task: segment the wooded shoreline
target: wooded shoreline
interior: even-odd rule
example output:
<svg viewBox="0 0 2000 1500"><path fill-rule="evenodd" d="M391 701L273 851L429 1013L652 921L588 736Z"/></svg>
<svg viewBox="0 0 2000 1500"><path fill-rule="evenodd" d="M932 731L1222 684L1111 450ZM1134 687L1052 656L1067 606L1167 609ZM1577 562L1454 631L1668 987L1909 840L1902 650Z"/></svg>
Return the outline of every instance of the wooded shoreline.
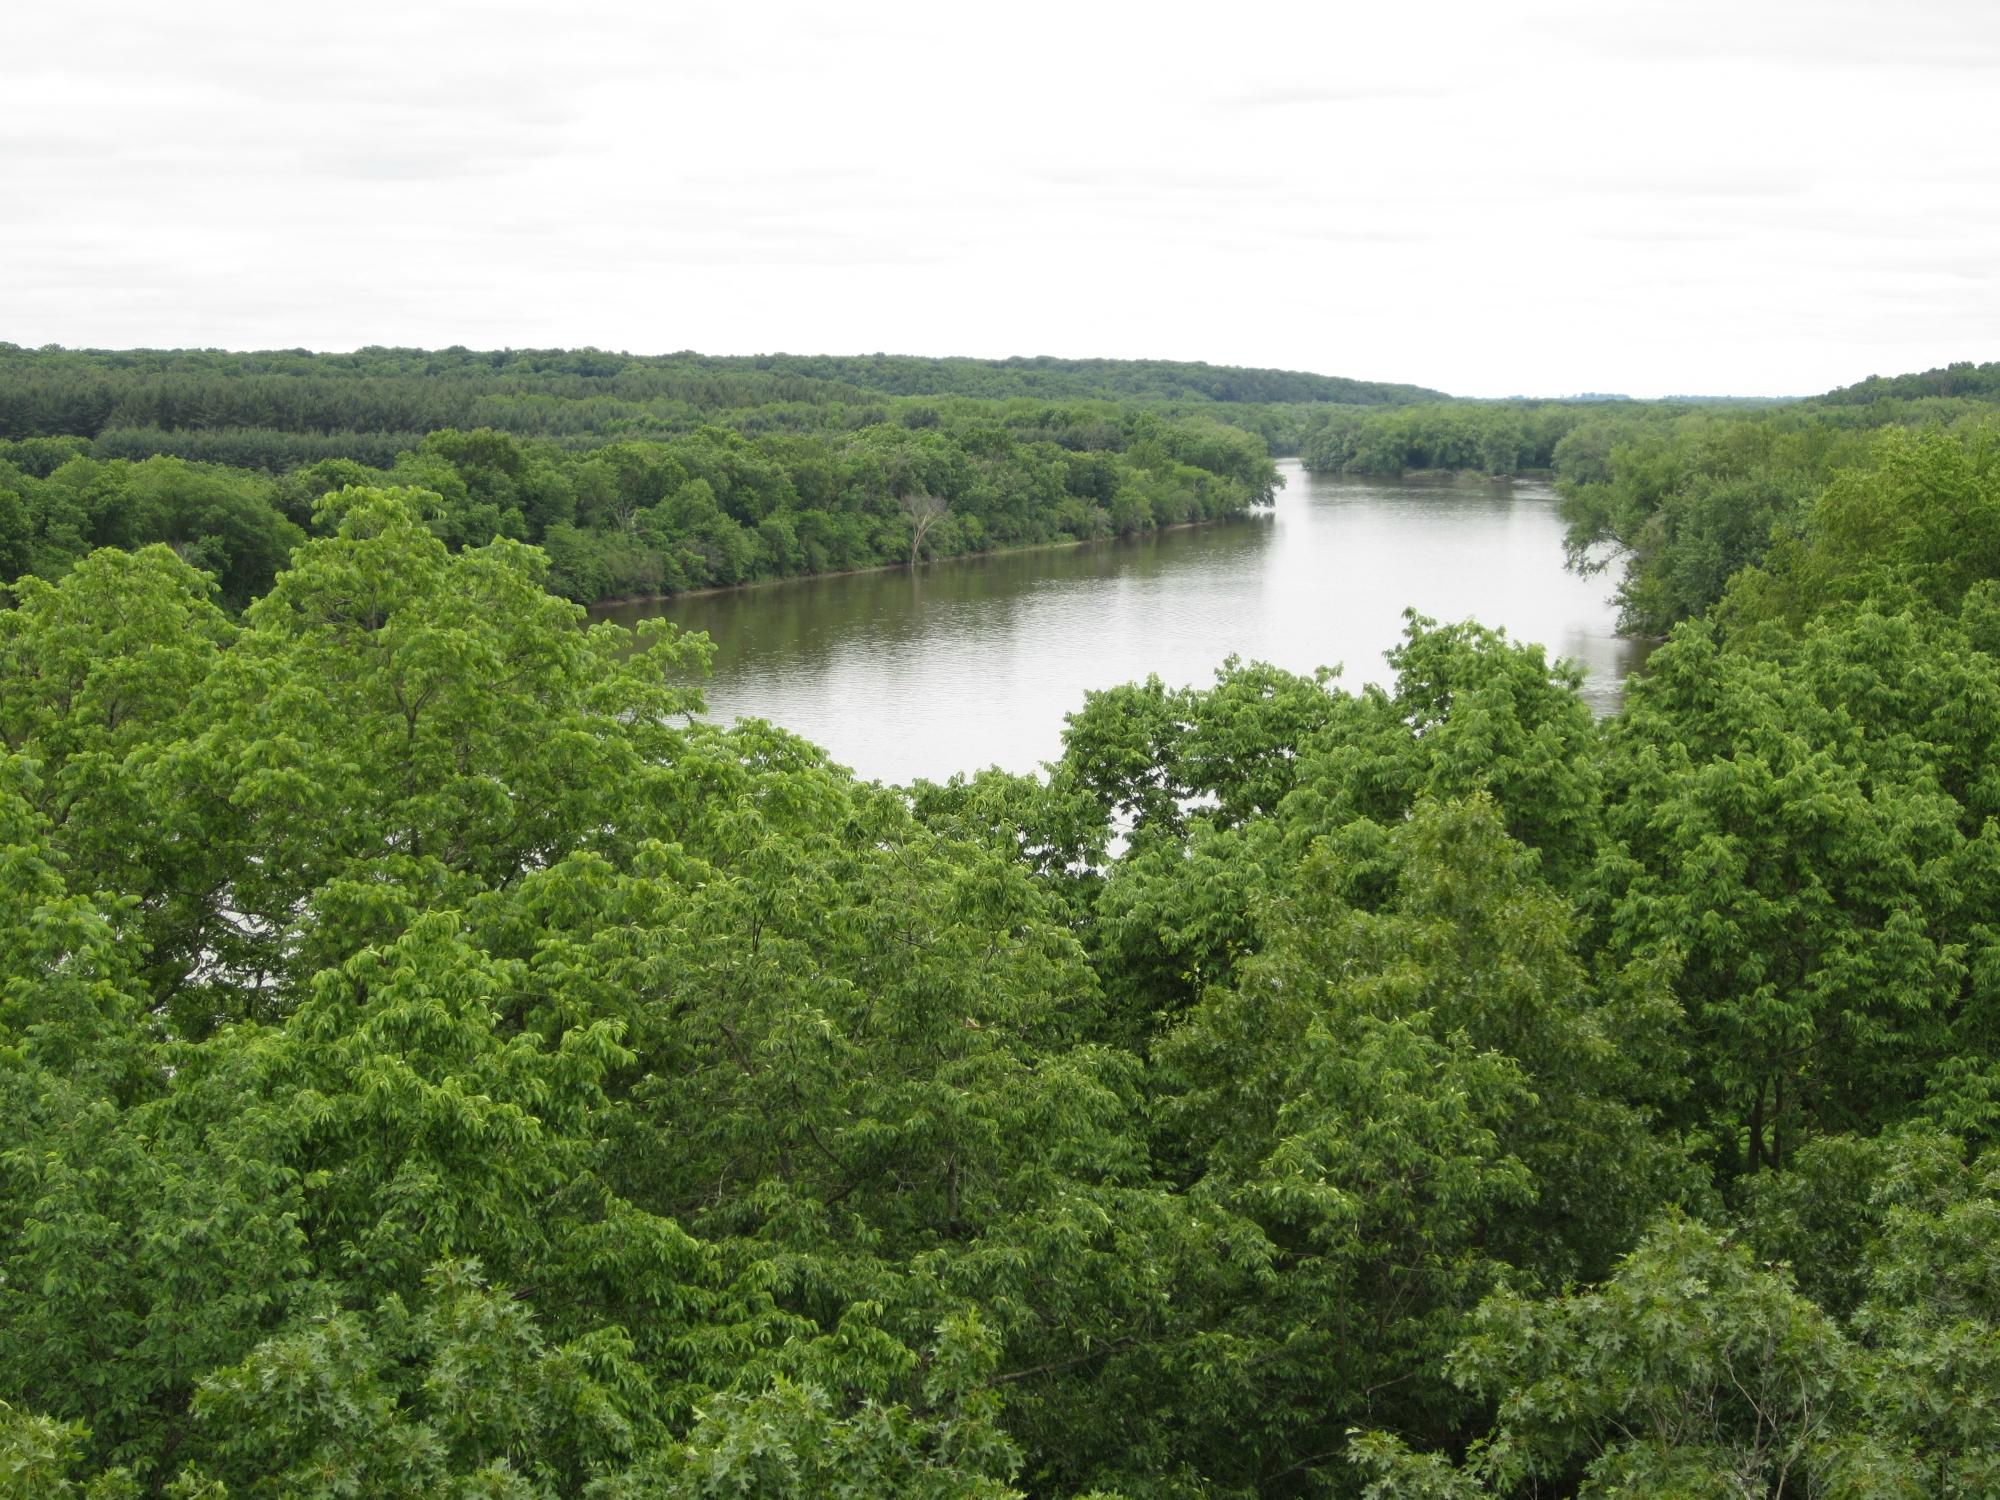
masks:
<svg viewBox="0 0 2000 1500"><path fill-rule="evenodd" d="M717 596L811 582L823 579L925 569L943 565L974 564L1000 557L1097 546L1111 546L1135 543L1146 536L1232 523L1256 518L1268 506L1259 506L1242 513L1152 527L1143 532L1028 543L922 559L921 564L890 562L850 568L751 580L742 583L684 590L669 594L654 593L593 601L584 607L591 612L669 603L679 599Z"/></svg>

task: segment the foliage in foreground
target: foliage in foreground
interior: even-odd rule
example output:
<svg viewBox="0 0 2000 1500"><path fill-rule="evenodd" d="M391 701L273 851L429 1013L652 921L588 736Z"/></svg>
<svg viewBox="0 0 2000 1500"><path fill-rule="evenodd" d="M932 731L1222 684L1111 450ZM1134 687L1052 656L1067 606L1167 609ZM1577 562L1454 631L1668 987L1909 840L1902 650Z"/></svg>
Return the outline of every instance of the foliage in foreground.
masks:
<svg viewBox="0 0 2000 1500"><path fill-rule="evenodd" d="M517 541L448 547L407 489L337 491L266 594L232 618L208 578L164 547L89 553L57 582L23 581L0 637L0 1495L967 1496L1975 1495L2000 1485L2000 1030L2000 754L1992 570L1962 544L1985 491L1976 453L1940 438L1883 481L1827 490L1798 546L1737 581L1718 621L1681 626L1617 720L1593 722L1571 669L1481 627L1412 620L1387 690L1231 662L1202 690L1139 683L1090 696L1046 780L989 773L906 791L863 784L781 730L692 720L702 644L662 630L634 644L548 593L549 555Z"/></svg>

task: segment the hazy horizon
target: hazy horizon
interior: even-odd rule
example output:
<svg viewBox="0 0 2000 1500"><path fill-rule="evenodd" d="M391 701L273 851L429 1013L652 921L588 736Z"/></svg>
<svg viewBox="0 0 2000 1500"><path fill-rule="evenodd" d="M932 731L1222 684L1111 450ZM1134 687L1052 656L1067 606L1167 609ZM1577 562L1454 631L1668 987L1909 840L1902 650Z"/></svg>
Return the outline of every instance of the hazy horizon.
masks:
<svg viewBox="0 0 2000 1500"><path fill-rule="evenodd" d="M2000 162L1986 116L2000 72L2000 12L1969 0L1919 0L1884 19L1867 0L1736 5L1454 0L1411 14L1253 3L1223 22L1177 7L1019 5L1002 15L895 3L835 16L810 6L390 4L366 0L333 13L203 0L166 12L81 0L22 13L0 68L0 178L14 221L0 254L0 338L102 348L584 347L716 353L889 350L933 357L1171 358L1417 384L1471 397L1592 392L1783 397L2000 353Z"/></svg>

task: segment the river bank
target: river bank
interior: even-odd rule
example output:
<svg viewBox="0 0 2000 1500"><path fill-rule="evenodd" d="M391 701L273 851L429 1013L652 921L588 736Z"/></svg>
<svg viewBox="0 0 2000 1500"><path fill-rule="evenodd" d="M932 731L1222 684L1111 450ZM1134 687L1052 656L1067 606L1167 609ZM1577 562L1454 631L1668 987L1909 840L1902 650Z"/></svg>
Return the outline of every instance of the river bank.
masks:
<svg viewBox="0 0 2000 1500"><path fill-rule="evenodd" d="M669 605L677 601L743 593L756 590L797 585L817 580L899 573L915 574L918 569L1103 545L1134 542L1160 534L1232 524L1270 513L1271 505L1261 505L1230 515L1171 523L1130 533L1022 544L927 558L920 564L898 562L795 574L665 593L649 593L603 598L583 606L591 612Z"/></svg>

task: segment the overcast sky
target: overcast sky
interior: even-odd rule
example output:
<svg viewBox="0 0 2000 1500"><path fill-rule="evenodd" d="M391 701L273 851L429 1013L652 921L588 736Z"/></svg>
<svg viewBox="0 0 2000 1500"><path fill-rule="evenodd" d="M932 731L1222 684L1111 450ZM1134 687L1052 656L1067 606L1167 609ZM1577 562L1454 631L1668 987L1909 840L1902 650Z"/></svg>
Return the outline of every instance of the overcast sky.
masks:
<svg viewBox="0 0 2000 1500"><path fill-rule="evenodd" d="M595 345L611 349L1162 356L1410 381L1461 393L1796 393L1958 359L2000 359L2000 7L1987 0L1445 1L1423 4L779 4L105 3L14 5L0 55L0 338L27 345L286 347Z"/></svg>

